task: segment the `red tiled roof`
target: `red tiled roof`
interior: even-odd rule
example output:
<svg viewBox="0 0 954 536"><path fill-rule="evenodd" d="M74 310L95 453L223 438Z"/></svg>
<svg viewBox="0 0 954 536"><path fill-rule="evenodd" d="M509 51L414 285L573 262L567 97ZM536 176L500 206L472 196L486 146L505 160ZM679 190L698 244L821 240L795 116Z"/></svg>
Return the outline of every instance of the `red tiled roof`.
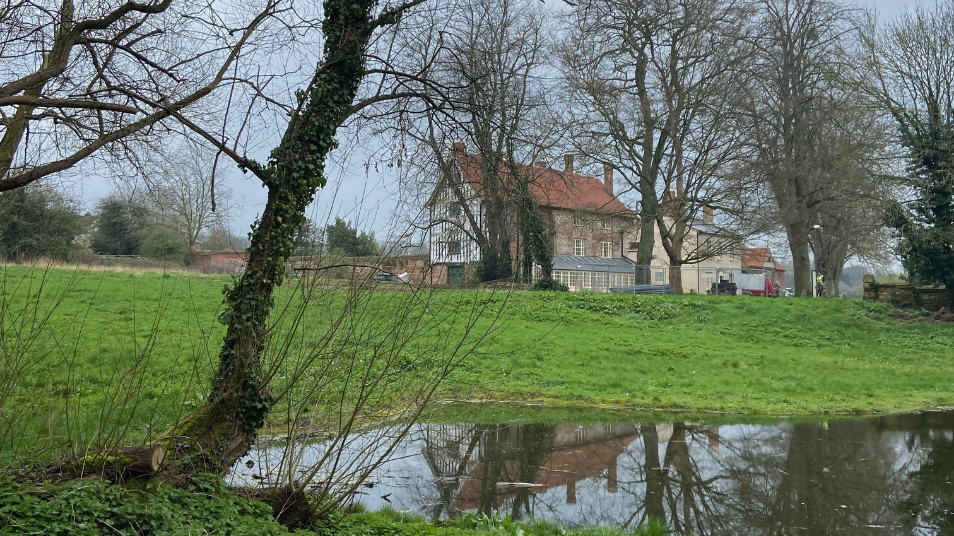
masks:
<svg viewBox="0 0 954 536"><path fill-rule="evenodd" d="M742 259L742 267L745 268L762 269L764 266L766 261L771 255L769 248L763 247L761 248L743 248L741 257ZM774 269L777 271L785 271L785 268L773 258Z"/></svg>
<svg viewBox="0 0 954 536"><path fill-rule="evenodd" d="M533 166L517 165L517 170L530 176L529 190L538 204L545 207L619 215L635 218L635 214L630 210L614 195L610 195L602 181L597 178L555 170L542 166ZM465 181L472 186L479 196L483 195L483 176L480 164L480 155L458 153L456 157ZM502 166L499 175L504 183L512 183L510 170Z"/></svg>
<svg viewBox="0 0 954 536"><path fill-rule="evenodd" d="M598 477L605 472L611 461L623 454L631 443L639 438L638 434L615 439L602 443L596 443L585 445L577 445L551 452L539 468L532 468L535 472L532 482L538 484L531 489L531 493L539 493L588 478ZM490 472L486 461L480 461L474 468L463 483L453 505L456 511L472 510L480 507L485 484L482 479ZM526 476L517 460L505 460L496 481L521 481L521 475ZM499 502L505 497L516 493L516 488L497 488L494 495ZM489 484L494 485L498 482L490 481Z"/></svg>

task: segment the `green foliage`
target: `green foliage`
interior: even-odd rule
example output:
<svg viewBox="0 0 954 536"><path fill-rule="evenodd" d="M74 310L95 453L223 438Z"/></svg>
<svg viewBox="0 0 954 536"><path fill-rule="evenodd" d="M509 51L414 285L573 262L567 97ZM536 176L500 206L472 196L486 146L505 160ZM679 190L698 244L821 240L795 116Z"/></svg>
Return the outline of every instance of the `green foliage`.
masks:
<svg viewBox="0 0 954 536"><path fill-rule="evenodd" d="M18 483L0 476L0 534L41 534L50 536L118 534L126 535L185 536L209 534L248 535L287 535L290 531L272 519L272 509L264 503L246 501L229 492L221 478L215 475L199 475L188 489L181 489L151 481L141 490L129 489L100 480L75 480L62 485L41 484L37 485Z"/></svg>
<svg viewBox="0 0 954 536"><path fill-rule="evenodd" d="M532 281L534 264L541 266L544 278L550 278L552 271L552 245L548 229L539 210L536 202L531 194L526 180L519 180L518 185L517 198L519 226L524 245L523 250L523 281Z"/></svg>
<svg viewBox="0 0 954 536"><path fill-rule="evenodd" d="M179 263L183 263L189 252L187 244L180 232L170 226L162 224L156 224L144 228L140 233L140 253L143 258Z"/></svg>
<svg viewBox="0 0 954 536"><path fill-rule="evenodd" d="M508 516L502 516L498 511L494 511L489 515L479 512L439 521L433 524L427 523L417 516L397 512L387 507L379 512L358 514L346 517L328 532L327 536L338 534L354 536L480 536L484 535L515 536L666 536L670 533L665 524L655 520L631 530L614 527L585 527L577 529L565 529L559 525L544 520L533 520L526 522L515 522Z"/></svg>
<svg viewBox="0 0 954 536"><path fill-rule="evenodd" d="M307 256L320 254L323 250L323 242L324 230L317 227L313 220L307 218L295 234L294 243L293 254Z"/></svg>
<svg viewBox="0 0 954 536"><path fill-rule="evenodd" d="M68 258L75 248L74 241L83 230L82 219L68 200L53 189L34 185L0 193L0 255L0 259L12 259L18 257L36 258L43 256L64 260Z"/></svg>
<svg viewBox="0 0 954 536"><path fill-rule="evenodd" d="M531 290L536 291L549 291L568 292L568 287L564 284L558 281L551 279L539 279L533 286Z"/></svg>
<svg viewBox="0 0 954 536"><path fill-rule="evenodd" d="M886 224L898 231L900 237L896 250L912 282L916 284L946 285L948 289L954 289L954 125L951 121L949 108L945 114L938 102L927 102L927 116L906 115L897 117L901 123L901 141L908 150L908 184L918 195L910 207L895 202L888 206ZM954 292L948 292L949 301L954 305Z"/></svg>
<svg viewBox="0 0 954 536"><path fill-rule="evenodd" d="M41 534L48 536L120 535L195 536L216 534L238 536L260 536L315 535L305 530L291 531L274 520L272 508L265 503L243 499L230 492L220 476L200 473L186 489L177 488L156 480L119 485L102 480L75 480L60 485L21 483L0 475L0 535ZM418 516L386 508L374 513L353 510L346 516L331 514L328 526L317 533L323 536L478 536L487 535L516 536L664 536L669 533L665 525L654 521L631 530L608 527L592 527L570 530L546 521L515 522L495 511L489 516L478 513L430 524Z"/></svg>
<svg viewBox="0 0 954 536"><path fill-rule="evenodd" d="M141 232L148 224L148 210L143 206L135 202L122 200L115 197L110 197L102 200L98 203L96 220L91 242L92 249L95 253L103 255L140 255Z"/></svg>
<svg viewBox="0 0 954 536"><path fill-rule="evenodd" d="M497 248L486 248L481 251L480 276L480 281L492 281L509 279L513 276L512 255L511 257L509 237L503 235L498 238Z"/></svg>
<svg viewBox="0 0 954 536"><path fill-rule="evenodd" d="M546 311L540 313L548 315L572 309L611 315L623 315L634 314L650 320L660 320L677 316L683 311L702 307L705 303L697 298L673 299L669 296L653 295L607 294L584 291L566 294L553 298L545 297L541 299L546 305ZM517 300L513 308L514 312L533 315L539 310L537 305Z"/></svg>
<svg viewBox="0 0 954 536"><path fill-rule="evenodd" d="M377 256L380 252L373 233L358 232L356 228L351 227L349 223L337 217L335 223L327 226L324 231L327 246L330 251L346 256L355 257Z"/></svg>

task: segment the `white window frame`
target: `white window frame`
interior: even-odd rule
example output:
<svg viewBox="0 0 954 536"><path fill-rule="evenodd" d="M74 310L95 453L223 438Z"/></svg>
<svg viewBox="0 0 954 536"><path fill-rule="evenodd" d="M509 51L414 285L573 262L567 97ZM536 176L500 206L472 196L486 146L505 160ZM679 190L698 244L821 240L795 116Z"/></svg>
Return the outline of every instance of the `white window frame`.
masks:
<svg viewBox="0 0 954 536"><path fill-rule="evenodd" d="M574 239L574 255L581 256L585 256L585 239Z"/></svg>
<svg viewBox="0 0 954 536"><path fill-rule="evenodd" d="M603 219L601 222L603 230L604 229L611 229L611 221L608 219Z"/></svg>
<svg viewBox="0 0 954 536"><path fill-rule="evenodd" d="M601 256L605 258L611 258L613 255L613 242L609 241L603 241L601 247Z"/></svg>
<svg viewBox="0 0 954 536"><path fill-rule="evenodd" d="M573 213L573 222L574 226L578 227L582 227L583 225L583 219L582 214L578 213Z"/></svg>

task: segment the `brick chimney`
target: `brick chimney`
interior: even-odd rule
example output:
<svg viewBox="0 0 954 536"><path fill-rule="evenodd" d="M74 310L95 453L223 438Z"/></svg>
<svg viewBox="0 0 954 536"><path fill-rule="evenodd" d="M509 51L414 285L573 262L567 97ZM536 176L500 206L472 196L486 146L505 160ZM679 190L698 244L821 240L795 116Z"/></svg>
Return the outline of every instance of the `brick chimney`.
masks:
<svg viewBox="0 0 954 536"><path fill-rule="evenodd" d="M615 196L614 189L613 169L611 165L607 163L604 163L604 186L606 190L611 196Z"/></svg>
<svg viewBox="0 0 954 536"><path fill-rule="evenodd" d="M565 168L564 172L568 174L572 174L574 170L574 154L564 154Z"/></svg>
<svg viewBox="0 0 954 536"><path fill-rule="evenodd" d="M456 154L467 155L466 145L462 142L459 141L452 144L452 152Z"/></svg>
<svg viewBox="0 0 954 536"><path fill-rule="evenodd" d="M703 206L703 223L710 225L714 224L714 211L712 207L708 206Z"/></svg>

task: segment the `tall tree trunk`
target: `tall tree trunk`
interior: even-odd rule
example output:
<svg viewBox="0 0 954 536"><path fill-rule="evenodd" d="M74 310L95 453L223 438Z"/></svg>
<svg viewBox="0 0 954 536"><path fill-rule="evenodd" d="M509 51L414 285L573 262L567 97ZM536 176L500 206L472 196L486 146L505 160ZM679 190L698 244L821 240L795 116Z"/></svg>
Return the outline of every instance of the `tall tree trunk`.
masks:
<svg viewBox="0 0 954 536"><path fill-rule="evenodd" d="M272 151L267 166L249 160L243 166L253 171L268 188L267 204L252 234L245 272L227 293L224 320L227 330L219 358L219 366L206 402L173 435L171 471L186 474L201 471L223 473L248 452L270 409L272 400L261 376L261 354L265 341L268 316L273 306L273 291L282 281L285 263L291 252L295 234L304 222L304 210L326 182L323 174L326 156L334 147L336 130L349 111L364 74L364 51L375 26L372 15L376 0L328 0L324 3L325 15L322 28L325 34L324 60L317 72L297 114L293 117L279 147Z"/></svg>
<svg viewBox="0 0 954 536"><path fill-rule="evenodd" d="M811 273L811 264L809 252L809 246L808 223L799 222L792 224L787 224L786 229L793 262L793 283L795 295L799 297L813 297L813 283Z"/></svg>
<svg viewBox="0 0 954 536"><path fill-rule="evenodd" d="M679 215L673 222L672 226L668 229L665 228L665 224L663 220L657 220L663 245L665 246L668 258L669 270L669 284L674 288L675 292L680 294L684 292L681 266L683 265L683 250L687 227L687 222Z"/></svg>
<svg viewBox="0 0 954 536"><path fill-rule="evenodd" d="M668 469L661 466L658 449L659 445L657 430L654 424L640 425L640 430L644 443L644 454L645 458L644 471L646 482L645 504L647 517L666 522L666 515L664 504L664 496L666 473Z"/></svg>
<svg viewBox="0 0 954 536"><path fill-rule="evenodd" d="M675 292L680 294L684 292L683 287L682 268L681 270L682 263L681 259L677 258L670 261L669 270L669 285L672 286Z"/></svg>
<svg viewBox="0 0 954 536"><path fill-rule="evenodd" d="M645 203L641 210L639 226L639 240L637 254L636 265L648 267L652 264L655 241L655 231L656 225L655 210L646 208ZM636 274L636 284L651 284L651 271L647 268Z"/></svg>

